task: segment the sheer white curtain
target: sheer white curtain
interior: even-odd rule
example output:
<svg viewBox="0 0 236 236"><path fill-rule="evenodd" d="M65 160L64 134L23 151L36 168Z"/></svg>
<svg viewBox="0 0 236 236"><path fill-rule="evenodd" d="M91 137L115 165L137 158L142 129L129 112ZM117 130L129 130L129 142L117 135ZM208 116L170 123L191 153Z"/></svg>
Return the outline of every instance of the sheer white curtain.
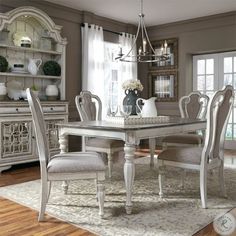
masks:
<svg viewBox="0 0 236 236"><path fill-rule="evenodd" d="M119 69L119 87L118 85L119 90L118 94L120 95L118 101L119 99L119 104L122 104L123 99L125 95L124 92L122 88L122 83L126 80L133 79L137 79L137 62L120 62ZM123 34L119 35L119 40L120 46L122 49L122 53L127 54L131 48L133 44L135 39L135 35L130 34L126 33L121 33ZM136 45L134 45L133 51L133 55L136 56L137 54Z"/></svg>
<svg viewBox="0 0 236 236"><path fill-rule="evenodd" d="M81 27L82 39L82 90L88 90L92 93L98 95L103 102L104 100L104 71L104 46L103 31L102 27L93 24L89 26L88 23L85 23L84 27Z"/></svg>

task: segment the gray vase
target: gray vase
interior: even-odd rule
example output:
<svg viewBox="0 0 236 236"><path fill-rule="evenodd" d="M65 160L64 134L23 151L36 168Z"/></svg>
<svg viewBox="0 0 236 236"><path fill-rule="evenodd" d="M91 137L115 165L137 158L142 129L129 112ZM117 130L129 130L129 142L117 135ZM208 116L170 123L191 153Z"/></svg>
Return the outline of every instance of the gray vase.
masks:
<svg viewBox="0 0 236 236"><path fill-rule="evenodd" d="M123 100L123 105L132 105L132 110L131 115L137 115L136 110L136 101L139 97L139 93L138 90L134 89L136 90L125 90L125 94L126 94L125 98Z"/></svg>

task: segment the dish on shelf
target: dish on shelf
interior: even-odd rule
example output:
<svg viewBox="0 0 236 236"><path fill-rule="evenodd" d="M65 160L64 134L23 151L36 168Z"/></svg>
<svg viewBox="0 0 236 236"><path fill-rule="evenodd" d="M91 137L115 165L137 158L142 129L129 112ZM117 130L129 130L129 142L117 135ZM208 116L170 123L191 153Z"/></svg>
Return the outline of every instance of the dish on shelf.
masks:
<svg viewBox="0 0 236 236"><path fill-rule="evenodd" d="M14 73L28 73L25 69L24 64L14 64L12 70L10 70Z"/></svg>
<svg viewBox="0 0 236 236"><path fill-rule="evenodd" d="M26 32L17 32L13 34L13 41L15 46L24 47L30 48L31 46L32 41L30 37L28 36Z"/></svg>
<svg viewBox="0 0 236 236"><path fill-rule="evenodd" d="M14 73L25 74L29 74L29 72L24 70L12 69L13 70L10 72Z"/></svg>

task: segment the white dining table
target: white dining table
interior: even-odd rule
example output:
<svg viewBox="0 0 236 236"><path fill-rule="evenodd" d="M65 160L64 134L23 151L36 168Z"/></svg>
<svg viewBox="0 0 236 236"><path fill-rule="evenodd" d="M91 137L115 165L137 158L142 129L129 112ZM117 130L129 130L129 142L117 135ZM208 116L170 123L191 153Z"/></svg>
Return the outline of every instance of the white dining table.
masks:
<svg viewBox="0 0 236 236"><path fill-rule="evenodd" d="M135 150L141 139L148 139L154 141L158 137L189 132L198 130L202 130L206 128L206 120L193 119L189 119L169 116L164 119L160 119L160 121L152 124L135 124L133 125L119 124L107 121L98 121L76 122L58 123L59 131L59 140L61 153L67 152L68 146L68 135L84 136L95 137L99 137L111 139L123 140L125 144L124 145L124 156L125 160L124 165L124 178L126 190L126 202L125 207L127 215L132 213L132 190L134 181L135 173L135 167L134 160Z"/></svg>

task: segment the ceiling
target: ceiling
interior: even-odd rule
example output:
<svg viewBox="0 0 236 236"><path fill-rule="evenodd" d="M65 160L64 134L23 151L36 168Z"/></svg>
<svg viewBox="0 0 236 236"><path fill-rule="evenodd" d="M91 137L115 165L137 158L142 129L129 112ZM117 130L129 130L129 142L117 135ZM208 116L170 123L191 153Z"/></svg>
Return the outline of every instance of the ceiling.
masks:
<svg viewBox="0 0 236 236"><path fill-rule="evenodd" d="M210 15L232 11L236 11L236 0L144 0L143 3L144 6L145 22L147 26L157 25L179 21ZM47 0L47 1L58 4L67 6L75 9L93 12L97 15L106 17L123 22L134 24L137 24L138 19L138 15L140 12L140 0Z"/></svg>

